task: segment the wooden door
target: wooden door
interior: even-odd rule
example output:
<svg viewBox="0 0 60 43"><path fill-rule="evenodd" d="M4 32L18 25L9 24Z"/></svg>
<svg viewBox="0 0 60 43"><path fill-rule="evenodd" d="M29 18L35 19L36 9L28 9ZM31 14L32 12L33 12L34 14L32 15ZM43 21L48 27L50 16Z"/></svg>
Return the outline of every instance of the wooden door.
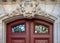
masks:
<svg viewBox="0 0 60 43"><path fill-rule="evenodd" d="M7 40L6 38L6 43L53 43L53 38L52 25L51 23L43 21L44 20L37 20L33 19L35 20L19 20L11 22L7 24L7 27L6 32L7 30L6 34L7 38L6 36Z"/></svg>
<svg viewBox="0 0 60 43"><path fill-rule="evenodd" d="M7 38L6 42L9 43L29 43L29 23L27 21L23 20L16 20L18 21L14 21L12 22L7 24L7 37L5 38ZM20 31L19 32L19 30L20 30Z"/></svg>
<svg viewBox="0 0 60 43"><path fill-rule="evenodd" d="M31 30L30 28L31 34L31 43L53 43L53 39L52 34L53 36L52 28L52 24L49 23L42 20L33 20L30 25L31 25Z"/></svg>

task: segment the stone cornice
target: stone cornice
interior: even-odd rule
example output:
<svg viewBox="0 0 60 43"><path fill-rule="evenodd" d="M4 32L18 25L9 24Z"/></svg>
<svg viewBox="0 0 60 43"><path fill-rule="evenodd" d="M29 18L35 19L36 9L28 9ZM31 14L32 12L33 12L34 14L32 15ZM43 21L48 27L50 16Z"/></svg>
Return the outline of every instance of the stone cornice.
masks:
<svg viewBox="0 0 60 43"><path fill-rule="evenodd" d="M49 0L17 0L12 2L10 1L4 2L0 2L0 5L10 5L15 4L19 2L21 3L22 2L28 2L26 1L31 2L39 2L41 4L55 4L59 1L55 0L53 1L51 0L47 1Z"/></svg>
<svg viewBox="0 0 60 43"><path fill-rule="evenodd" d="M9 5L16 4L18 2L0 2L0 5Z"/></svg>

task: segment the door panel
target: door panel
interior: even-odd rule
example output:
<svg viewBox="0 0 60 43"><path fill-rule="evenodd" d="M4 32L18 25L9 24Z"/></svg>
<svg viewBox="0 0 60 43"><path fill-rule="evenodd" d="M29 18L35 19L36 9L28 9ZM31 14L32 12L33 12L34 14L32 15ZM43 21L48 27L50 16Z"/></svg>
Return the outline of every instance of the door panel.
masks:
<svg viewBox="0 0 60 43"><path fill-rule="evenodd" d="M26 43L25 40L26 39L21 38L19 39L12 39L12 43Z"/></svg>
<svg viewBox="0 0 60 43"><path fill-rule="evenodd" d="M15 21L8 24L7 25L7 38L6 42L9 43L29 43L29 23L24 20L20 20L22 21ZM23 27L21 27L21 23L22 24L26 25ZM12 30L12 28L13 28L13 29ZM23 30L23 28L24 28L24 29Z"/></svg>
<svg viewBox="0 0 60 43"><path fill-rule="evenodd" d="M45 38L45 39L36 38L35 40L34 38L34 43L49 43L49 40Z"/></svg>
<svg viewBox="0 0 60 43"><path fill-rule="evenodd" d="M31 43L53 43L52 38L52 32L53 34L52 29L52 25L46 22L37 20L38 21L34 20L35 21L31 22ZM37 30L35 26L38 25L37 28Z"/></svg>
<svg viewBox="0 0 60 43"><path fill-rule="evenodd" d="M6 43L53 43L53 27L51 26L54 26L50 23L42 20L16 20L18 21L14 21L12 22L7 24L7 30L6 28L7 33L6 31L6 36L7 40L6 38Z"/></svg>

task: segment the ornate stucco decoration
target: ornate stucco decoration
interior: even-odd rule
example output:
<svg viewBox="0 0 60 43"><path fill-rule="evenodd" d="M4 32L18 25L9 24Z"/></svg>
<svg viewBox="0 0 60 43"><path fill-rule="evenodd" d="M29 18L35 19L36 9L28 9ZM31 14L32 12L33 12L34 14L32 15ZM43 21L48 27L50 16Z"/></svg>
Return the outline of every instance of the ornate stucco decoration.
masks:
<svg viewBox="0 0 60 43"><path fill-rule="evenodd" d="M38 2L30 1L25 1L21 2L17 2L16 5L17 5L16 9L11 12L8 13L5 11L6 12L4 16L1 16L4 17L8 16L8 18L11 17L20 16L21 15L26 18L31 18L35 16L41 16L46 17L50 19L55 18L55 17L49 14L44 11L42 11ZM1 18L1 17L0 17L0 18Z"/></svg>
<svg viewBox="0 0 60 43"><path fill-rule="evenodd" d="M14 11L10 14L8 15L16 15L14 14L18 15L16 14L20 15L19 14L24 16L25 17L33 17L41 11L37 11L39 10L41 10L36 7L39 5L39 4L35 2L31 3L33 2L23 2L18 4L20 6L18 7L17 7L15 11Z"/></svg>
<svg viewBox="0 0 60 43"><path fill-rule="evenodd" d="M30 17L34 17L36 15L40 15L44 16L49 17L49 14L48 14L41 10L40 6L39 8L39 3L37 2L23 2L19 3L16 9L17 10L15 10L10 14L8 15L11 17L17 15L22 15L27 18ZM19 7L18 8L18 6L19 6Z"/></svg>

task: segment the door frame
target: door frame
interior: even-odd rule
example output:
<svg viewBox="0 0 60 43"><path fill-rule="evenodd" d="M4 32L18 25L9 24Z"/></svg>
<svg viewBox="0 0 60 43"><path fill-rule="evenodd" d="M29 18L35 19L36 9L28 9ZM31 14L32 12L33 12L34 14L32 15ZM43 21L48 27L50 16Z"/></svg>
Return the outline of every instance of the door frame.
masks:
<svg viewBox="0 0 60 43"><path fill-rule="evenodd" d="M45 24L47 25L48 23L52 25L52 40L54 40L54 38L53 38L53 23L51 23L47 21L45 21L41 19L36 19L36 18L31 19L33 22L34 20L38 22L40 21L40 22L42 23L43 26ZM23 21L24 22L24 20L29 20L30 21L30 19L19 19L11 22L12 22L8 23L8 24L13 23L13 24L11 24L12 26L13 24L19 23L20 21ZM7 43L8 32L7 32L8 30L7 30L7 25L6 25L6 43ZM18 22L16 22L16 21L18 21ZM52 41L54 43L54 41ZM13 22L16 22L16 23ZM21 20L19 21L19 20ZM41 22L42 21L42 22Z"/></svg>
<svg viewBox="0 0 60 43"><path fill-rule="evenodd" d="M53 32L54 30L53 35L53 40L54 38L53 42L56 43L58 43L58 38L59 40L58 34L59 36L58 31L59 27L58 29L59 24L58 26L59 23L58 20L55 20L55 22L53 22L53 30L54 28ZM1 20L2 22L1 21L2 32L3 30L2 35L3 35L2 38L2 43L6 43L6 26L7 22L6 21L11 21L11 19L8 20L5 18ZM13 18L12 18L13 20L15 19ZM21 17L21 19L22 19L22 18ZM38 19L39 19L39 18L38 17ZM42 20L43 20L43 19L42 18ZM46 20L46 19L45 18L45 20ZM9 23L10 22L8 22L8 23Z"/></svg>

